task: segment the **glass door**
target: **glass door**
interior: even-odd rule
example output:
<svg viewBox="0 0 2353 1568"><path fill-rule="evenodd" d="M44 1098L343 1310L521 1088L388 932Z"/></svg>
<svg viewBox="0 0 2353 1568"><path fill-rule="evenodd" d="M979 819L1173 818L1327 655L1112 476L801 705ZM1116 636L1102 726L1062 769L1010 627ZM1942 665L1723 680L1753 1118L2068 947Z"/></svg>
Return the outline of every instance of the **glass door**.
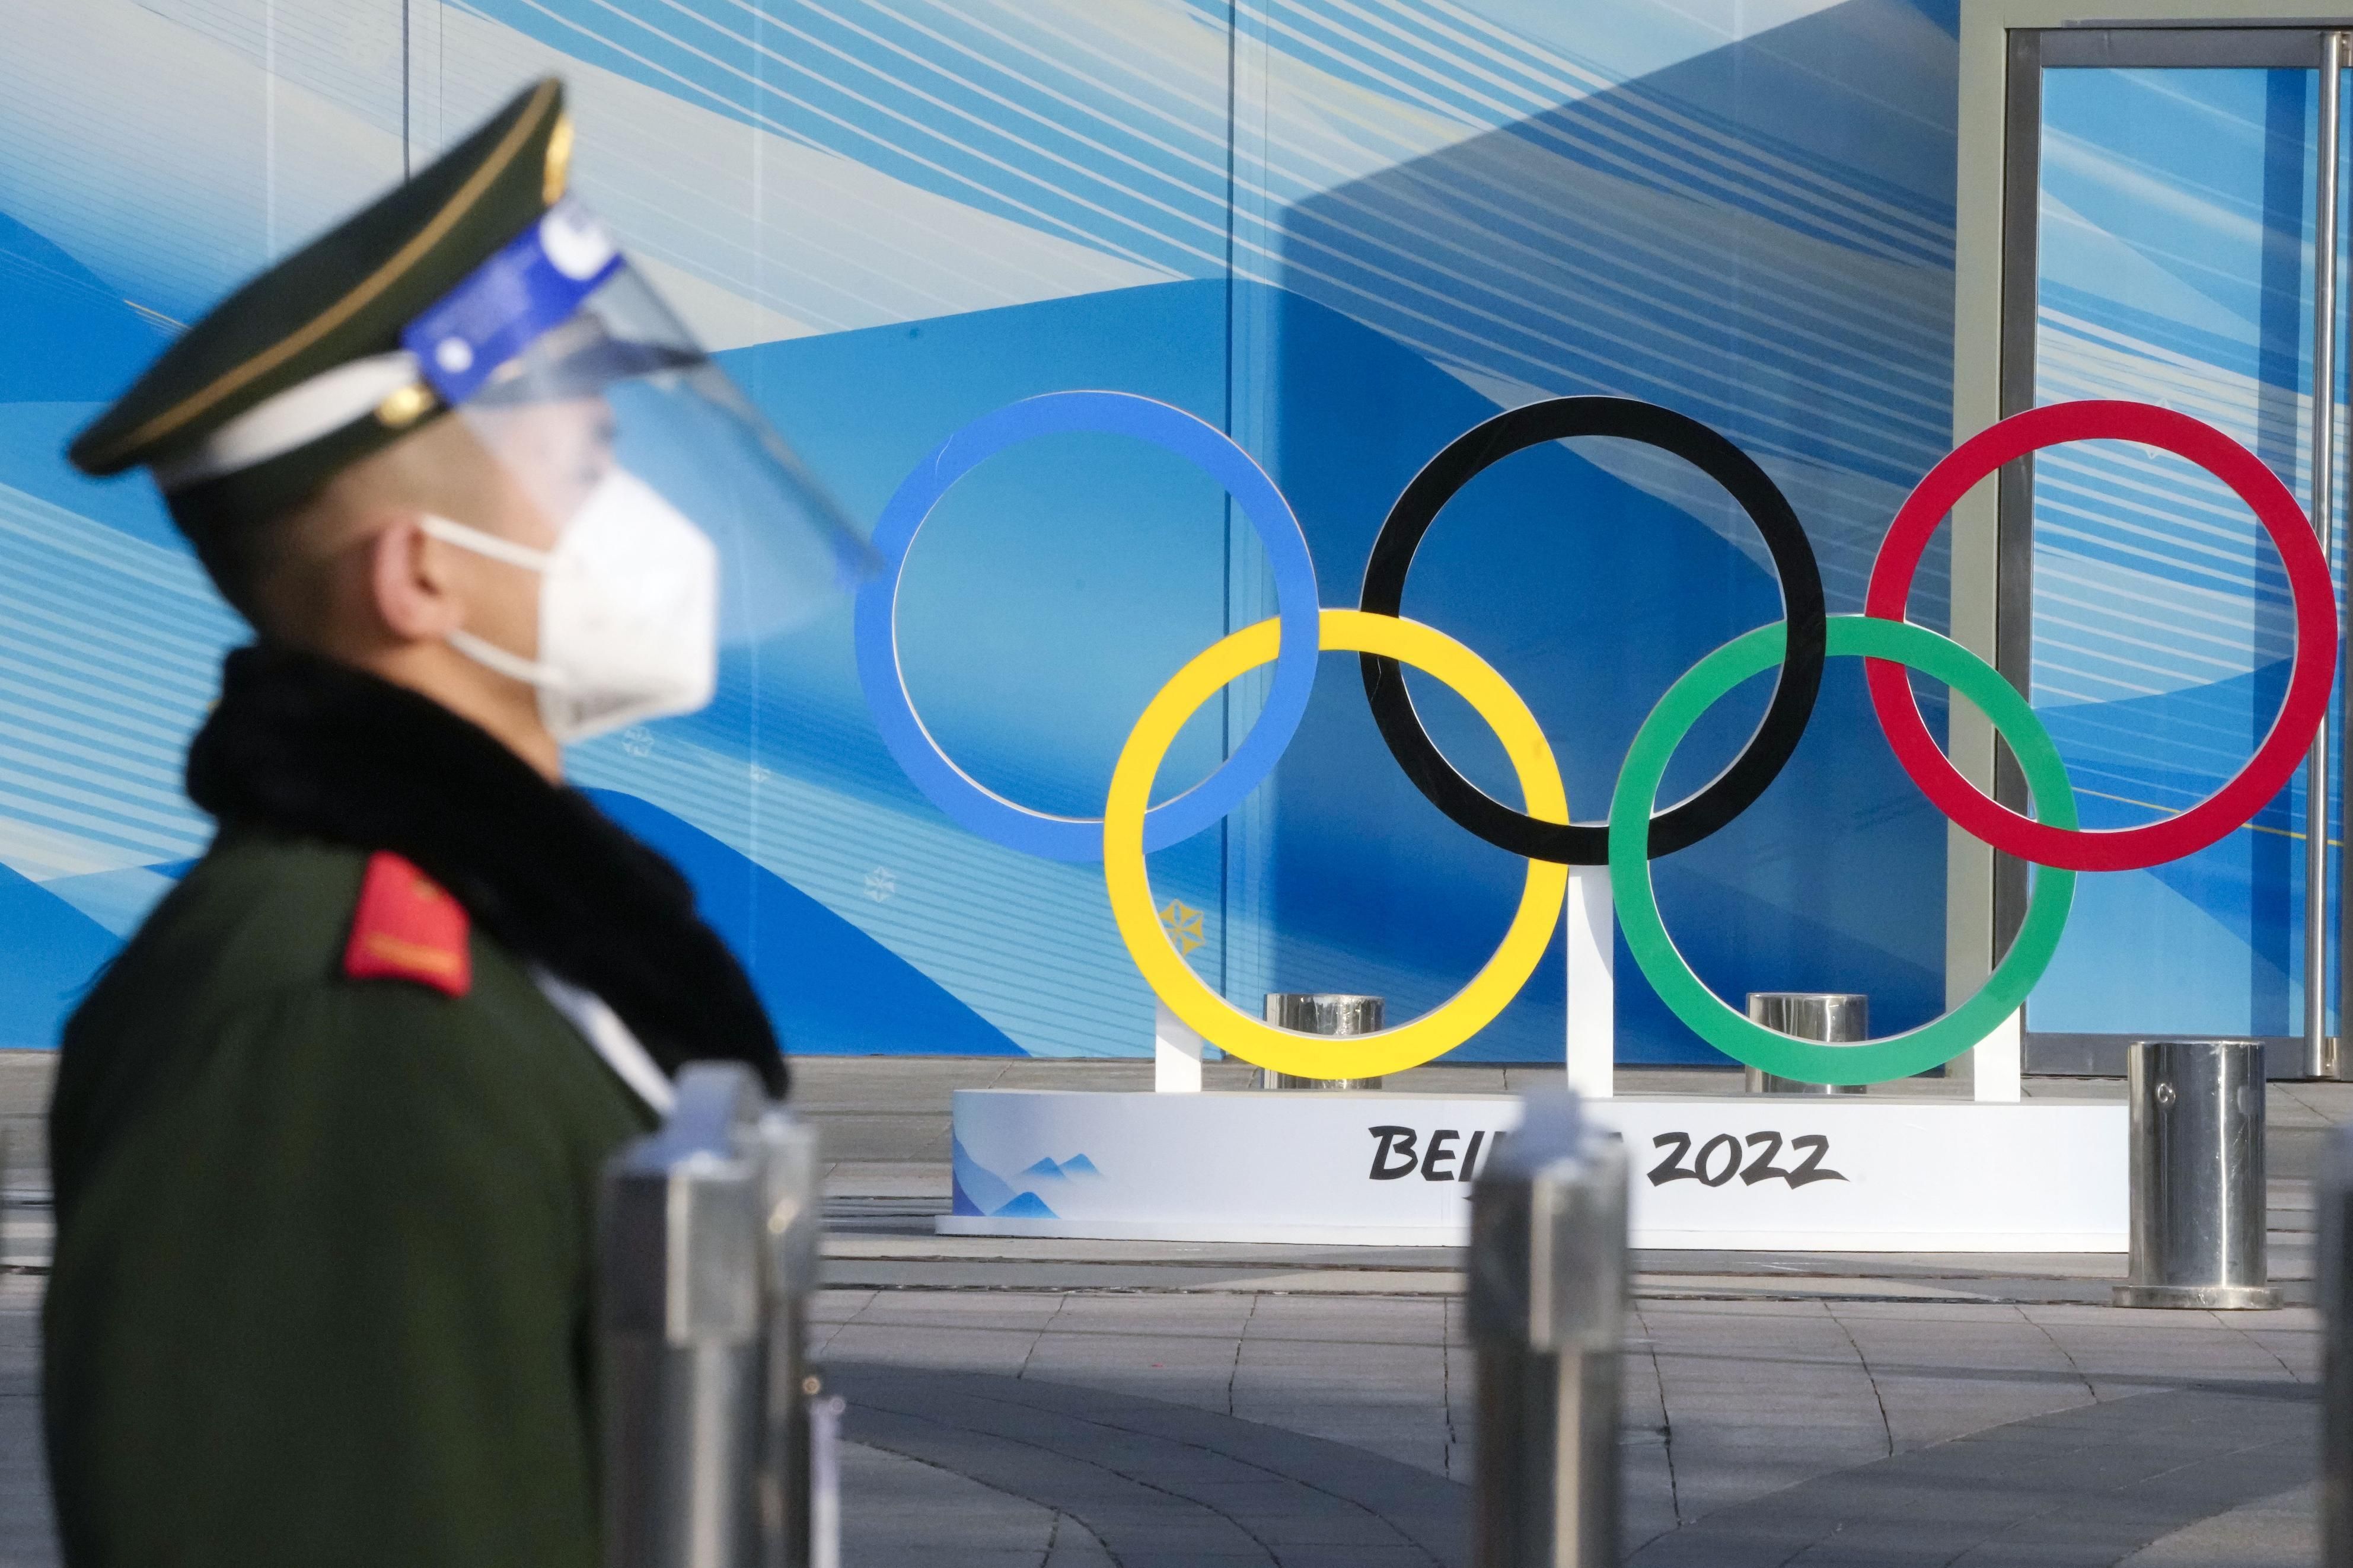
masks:
<svg viewBox="0 0 2353 1568"><path fill-rule="evenodd" d="M2002 368L2004 411L2087 397L2153 402L2206 420L2250 447L2295 490L2327 536L2327 498L2314 495L2315 448L2333 473L2343 462L2344 374L2334 279L2343 275L2341 35L2303 27L2201 28L2073 28L2012 33L2008 109ZM2002 477L1998 648L2005 671L2026 690L2065 756L2086 827L2130 826L2202 800L2245 761L2277 713L2294 630L2278 561L2244 507L2218 482L2178 458L2128 444L2098 441L2049 450ZM2120 1072L2126 1042L2156 1034L2264 1038L2274 1077L2334 1073L2341 727L2333 720L2306 772L2246 826L2194 858L2141 871L2082 876L2066 939L2025 1013L2027 1071ZM2028 870L2010 862L1997 870L1996 921L2006 940L2023 909ZM2006 758L1998 787L2015 805L2025 793Z"/></svg>

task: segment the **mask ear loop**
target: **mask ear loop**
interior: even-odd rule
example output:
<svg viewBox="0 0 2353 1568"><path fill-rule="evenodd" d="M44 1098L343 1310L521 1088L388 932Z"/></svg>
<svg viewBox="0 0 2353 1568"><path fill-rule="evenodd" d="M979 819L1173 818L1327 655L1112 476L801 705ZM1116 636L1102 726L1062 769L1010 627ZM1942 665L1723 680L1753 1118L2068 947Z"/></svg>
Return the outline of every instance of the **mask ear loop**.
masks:
<svg viewBox="0 0 2353 1568"><path fill-rule="evenodd" d="M489 558L545 574L552 563L552 552L536 550L431 513L420 518L420 529L429 536ZM565 683L557 670L543 663L524 658L460 627L445 634L449 646L494 672L544 690L564 690Z"/></svg>
<svg viewBox="0 0 2353 1568"><path fill-rule="evenodd" d="M420 529L428 535L487 557L544 574L552 564L553 552L534 549L431 513L420 516Z"/></svg>

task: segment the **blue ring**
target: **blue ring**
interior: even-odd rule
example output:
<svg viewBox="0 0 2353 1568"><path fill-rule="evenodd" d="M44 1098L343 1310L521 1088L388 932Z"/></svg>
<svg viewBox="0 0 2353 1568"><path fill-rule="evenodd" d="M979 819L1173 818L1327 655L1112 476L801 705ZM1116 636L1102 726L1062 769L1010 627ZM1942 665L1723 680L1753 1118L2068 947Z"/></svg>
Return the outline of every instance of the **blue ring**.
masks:
<svg viewBox="0 0 2353 1568"><path fill-rule="evenodd" d="M1271 773L1304 714L1316 669L1320 639L1318 590L1308 544L1289 503L1261 468L1224 433L1187 413L1160 401L1113 391L1072 391L1026 398L986 415L949 437L920 461L887 503L871 540L883 568L859 589L855 615L856 659L864 697L890 752L922 793L956 823L991 841L1052 860L1096 861L1103 856L1102 819L1065 817L1035 811L997 795L955 765L923 725L904 685L896 643L895 605L905 559L921 527L949 488L981 463L1021 441L1062 431L1117 434L1141 439L1184 458L1220 483L1249 520L1270 558L1282 634L1266 704L1240 745L1207 778L1183 795L1150 809L1145 820L1145 850L1167 847L1219 822Z"/></svg>

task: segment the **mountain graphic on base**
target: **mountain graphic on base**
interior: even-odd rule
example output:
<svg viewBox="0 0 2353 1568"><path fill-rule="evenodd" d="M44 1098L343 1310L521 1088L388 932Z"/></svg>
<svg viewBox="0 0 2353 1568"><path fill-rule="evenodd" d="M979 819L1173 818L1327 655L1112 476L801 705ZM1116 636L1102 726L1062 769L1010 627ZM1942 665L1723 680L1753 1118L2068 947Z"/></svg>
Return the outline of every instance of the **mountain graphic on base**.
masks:
<svg viewBox="0 0 2353 1568"><path fill-rule="evenodd" d="M1025 1191L1013 1200L994 1212L996 1217L1056 1218L1054 1212L1033 1193Z"/></svg>
<svg viewBox="0 0 2353 1568"><path fill-rule="evenodd" d="M1033 1188L1076 1179L1101 1179L1101 1171L1082 1152L1060 1162L1043 1156L1009 1181L985 1168L952 1134L952 1214L958 1215L988 1217L1060 1218Z"/></svg>
<svg viewBox="0 0 2353 1568"><path fill-rule="evenodd" d="M1086 1155L1081 1153L1059 1163L1050 1157L1042 1157L1019 1173L1024 1177L1031 1177L1045 1181L1060 1181L1075 1179L1100 1179L1101 1172Z"/></svg>

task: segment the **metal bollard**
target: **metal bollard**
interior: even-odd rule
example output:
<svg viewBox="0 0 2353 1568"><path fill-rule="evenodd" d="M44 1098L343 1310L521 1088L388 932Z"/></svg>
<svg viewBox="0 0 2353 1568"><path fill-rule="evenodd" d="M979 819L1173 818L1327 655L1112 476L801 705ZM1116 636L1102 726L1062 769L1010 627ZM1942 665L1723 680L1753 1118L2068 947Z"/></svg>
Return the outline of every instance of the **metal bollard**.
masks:
<svg viewBox="0 0 2353 1568"><path fill-rule="evenodd" d="M1868 1038L1868 995L1857 994L1776 992L1747 994L1746 1007L1749 1019L1767 1028L1801 1039L1834 1044L1861 1042ZM1750 1067L1745 1069L1746 1089L1752 1093L1822 1095L1865 1093L1865 1085L1825 1085L1784 1078Z"/></svg>
<svg viewBox="0 0 2353 1568"><path fill-rule="evenodd" d="M767 1256L765 1322L765 1380L764 1457L756 1470L764 1568L839 1568L839 1516L834 1459L843 1401L825 1390L822 1375L806 1355L807 1300L821 1283L822 1175L817 1129L786 1108L771 1103L762 1111L757 1129L764 1170L762 1226Z"/></svg>
<svg viewBox="0 0 2353 1568"><path fill-rule="evenodd" d="M1473 1186L1468 1307L1476 1360L1477 1415L1473 1563L1480 1568L1612 1568L1620 1562L1620 1366L1627 1307L1627 1155L1621 1139L1585 1124L1572 1093L1528 1095L1522 1124L1484 1163Z"/></svg>
<svg viewBox="0 0 2353 1568"><path fill-rule="evenodd" d="M1264 1000L1264 1020L1282 1027L1320 1035L1347 1037L1376 1033L1385 1026L1385 997L1348 994L1267 993ZM1260 1068L1257 1087L1268 1089L1378 1089L1383 1082L1379 1076L1354 1079L1319 1079Z"/></svg>
<svg viewBox="0 0 2353 1568"><path fill-rule="evenodd" d="M2321 1563L2324 1568L2353 1568L2353 1128L2334 1131L2325 1146L2315 1194L2319 1302L2322 1315L2323 1406L2321 1465Z"/></svg>
<svg viewBox="0 0 2353 1568"><path fill-rule="evenodd" d="M2127 1050L2127 1092L2130 1108L2130 1257L2128 1282L2114 1289L2114 1303L2122 1308L2268 1309L2280 1304L2267 1277L2264 1151L2265 1085L2262 1044L2246 1040L2137 1041Z"/></svg>
<svg viewBox="0 0 2353 1568"><path fill-rule="evenodd" d="M691 1066L680 1075L673 1112L660 1131L626 1146L606 1168L599 1237L607 1563L613 1568L838 1568L832 1499L808 1479L829 1463L818 1440L839 1412L803 1355L806 1298L818 1283L818 1170L815 1130L766 1100L748 1068L714 1063Z"/></svg>

